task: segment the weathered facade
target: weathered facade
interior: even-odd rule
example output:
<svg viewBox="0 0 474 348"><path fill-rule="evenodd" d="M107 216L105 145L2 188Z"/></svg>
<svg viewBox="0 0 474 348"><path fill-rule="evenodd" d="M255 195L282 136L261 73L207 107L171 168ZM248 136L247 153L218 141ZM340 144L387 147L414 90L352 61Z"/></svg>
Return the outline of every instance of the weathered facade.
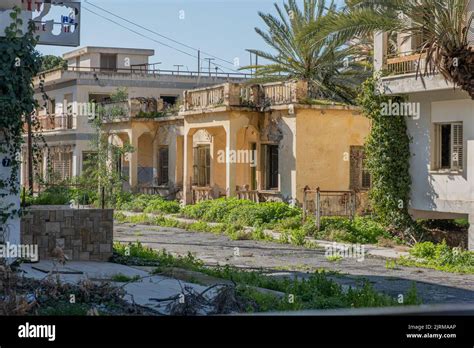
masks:
<svg viewBox="0 0 474 348"><path fill-rule="evenodd" d="M387 33L378 33L375 37L375 67L377 71L385 71L382 81L383 92L390 95L402 94L408 96L408 113L397 116L406 117L408 132L412 140L410 148L412 154L410 162L410 172L412 180L410 210L413 216L417 218L443 219L468 218L470 223L469 236L469 249L474 250L474 117L474 102L467 93L457 88L437 73L425 77L417 76L417 66L423 72L426 65L426 54L422 51L421 42L417 37L398 34L396 40L390 40ZM471 10L474 10L474 3L471 2ZM389 45L395 41L396 45Z"/></svg>
<svg viewBox="0 0 474 348"><path fill-rule="evenodd" d="M270 200L286 201L301 204L305 187L324 190L347 190L366 191L371 183L363 167L361 153L365 138L370 131L370 123L354 107L327 104L321 105L307 103L307 85L303 82L289 82L260 85L246 85L230 83L185 91L179 115L170 117L161 117L149 120L134 116L126 119L107 122L102 128L109 134L111 143L118 145L130 142L136 151L129 154L123 164L131 175L129 182L131 190L147 193L156 193L181 199L187 204L206 199L235 196L257 201ZM142 180L140 173L147 172L154 180Z"/></svg>
<svg viewBox="0 0 474 348"><path fill-rule="evenodd" d="M41 128L33 130L41 133L47 145L43 147L43 153L39 159L35 169L38 175L48 181L62 181L82 174L86 160L91 154L90 141L94 132L91 122L96 116L95 106L109 102L111 96L119 88L126 88L129 98L145 98L152 99L164 108L174 108L184 90L231 80L241 80L244 74L216 74L211 76L203 75L193 72L181 72L157 70L154 64L150 64L149 58L154 55L154 50L124 48L84 47L65 54L62 56L67 62L67 67L62 67L41 73L33 81L39 106L36 115ZM22 155L23 161L21 177L22 185L28 182L27 150L25 145ZM42 88L49 98L44 101ZM43 146L41 141L38 146Z"/></svg>

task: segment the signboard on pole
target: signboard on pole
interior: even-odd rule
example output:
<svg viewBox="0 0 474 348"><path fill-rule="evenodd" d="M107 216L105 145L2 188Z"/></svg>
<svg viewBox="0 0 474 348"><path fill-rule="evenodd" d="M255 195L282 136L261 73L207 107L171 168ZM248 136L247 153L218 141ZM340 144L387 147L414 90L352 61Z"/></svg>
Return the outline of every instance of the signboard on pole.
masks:
<svg viewBox="0 0 474 348"><path fill-rule="evenodd" d="M23 20L23 25L21 29L24 34L28 29L28 24L31 19L35 22L36 29L36 33L39 37L39 45L71 46L76 47L80 45L80 27L81 5L80 1L38 0L0 0L0 36L4 36L5 30L12 22L10 15L13 11L13 8L16 6L22 9L21 16Z"/></svg>

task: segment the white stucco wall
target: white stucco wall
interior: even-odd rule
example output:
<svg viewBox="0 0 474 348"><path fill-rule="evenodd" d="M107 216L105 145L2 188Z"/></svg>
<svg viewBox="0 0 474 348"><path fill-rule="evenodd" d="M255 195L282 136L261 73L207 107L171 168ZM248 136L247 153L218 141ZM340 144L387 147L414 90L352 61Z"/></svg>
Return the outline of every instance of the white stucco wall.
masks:
<svg viewBox="0 0 474 348"><path fill-rule="evenodd" d="M412 180L411 208L419 210L466 214L474 211L474 154L473 150L474 138L474 102L470 98L466 98L466 94L458 90L453 90L441 92L421 93L410 95L410 101L420 103L421 116L419 120L408 119L407 123L408 131L412 139L411 147L412 157L410 163L410 168ZM463 142L464 152L463 167L463 173L443 173L432 170L431 165L434 154L434 124L442 122L458 122L463 121Z"/></svg>

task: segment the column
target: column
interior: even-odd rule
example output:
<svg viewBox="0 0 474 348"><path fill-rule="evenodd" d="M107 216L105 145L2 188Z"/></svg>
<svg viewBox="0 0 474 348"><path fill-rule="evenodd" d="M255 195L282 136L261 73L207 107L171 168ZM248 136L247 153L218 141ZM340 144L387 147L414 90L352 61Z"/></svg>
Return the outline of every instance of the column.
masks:
<svg viewBox="0 0 474 348"><path fill-rule="evenodd" d="M128 131L129 136L130 144L133 147L134 151L128 154L129 162L129 183L132 190L136 188L138 184L138 150L139 152L138 145L138 137L136 133L132 131Z"/></svg>
<svg viewBox="0 0 474 348"><path fill-rule="evenodd" d="M192 204L192 189L191 184L192 186L193 166L193 137L194 131L190 129L185 129L184 142L184 154L183 183L183 200L185 204Z"/></svg>
<svg viewBox="0 0 474 348"><path fill-rule="evenodd" d="M229 155L232 151L236 152L237 148L237 128L231 120L225 128L226 134L226 152L227 156L226 161L226 193L227 197L231 197L235 196L236 190L236 165L235 161L229 161Z"/></svg>

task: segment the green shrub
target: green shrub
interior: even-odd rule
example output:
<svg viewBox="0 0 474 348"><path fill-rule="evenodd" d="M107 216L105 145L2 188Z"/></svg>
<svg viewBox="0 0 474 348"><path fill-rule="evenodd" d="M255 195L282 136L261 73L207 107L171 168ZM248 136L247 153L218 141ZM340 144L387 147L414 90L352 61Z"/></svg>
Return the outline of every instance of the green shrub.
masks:
<svg viewBox="0 0 474 348"><path fill-rule="evenodd" d="M130 211L134 212L157 213L163 213L167 214L172 213L176 213L180 211L180 207L178 202L174 201L168 201L159 196L153 195L132 195L124 194L117 198L116 208L120 210Z"/></svg>
<svg viewBox="0 0 474 348"><path fill-rule="evenodd" d="M200 219L207 221L226 223L233 223L245 226L251 226L258 227L266 224L271 226L282 220L293 217L299 217L301 220L301 210L297 208L291 208L288 204L277 202L256 203L246 200L241 200L234 198L223 198L221 199L205 201L191 206L187 206L182 210L185 217L196 219Z"/></svg>
<svg viewBox="0 0 474 348"><path fill-rule="evenodd" d="M316 233L316 237L322 239L327 239L342 242L369 244L376 244L379 238L391 238L390 234L384 229L382 225L378 223L369 217L355 217L351 223L350 219L337 217L335 218L327 218L323 217L321 220L321 230Z"/></svg>
<svg viewBox="0 0 474 348"><path fill-rule="evenodd" d="M37 196L32 196L34 197L28 195L24 196L22 192L22 200L24 200L27 206L34 205L69 205L73 198L73 192L70 188L62 186L51 186L46 189Z"/></svg>
<svg viewBox="0 0 474 348"><path fill-rule="evenodd" d="M416 243L411 249L409 254L413 257L404 257L400 258L399 263L403 265L410 266L424 267L437 269L442 271L462 273L474 273L474 252L462 250L459 248L450 248L444 240L442 243L436 244L430 242Z"/></svg>

